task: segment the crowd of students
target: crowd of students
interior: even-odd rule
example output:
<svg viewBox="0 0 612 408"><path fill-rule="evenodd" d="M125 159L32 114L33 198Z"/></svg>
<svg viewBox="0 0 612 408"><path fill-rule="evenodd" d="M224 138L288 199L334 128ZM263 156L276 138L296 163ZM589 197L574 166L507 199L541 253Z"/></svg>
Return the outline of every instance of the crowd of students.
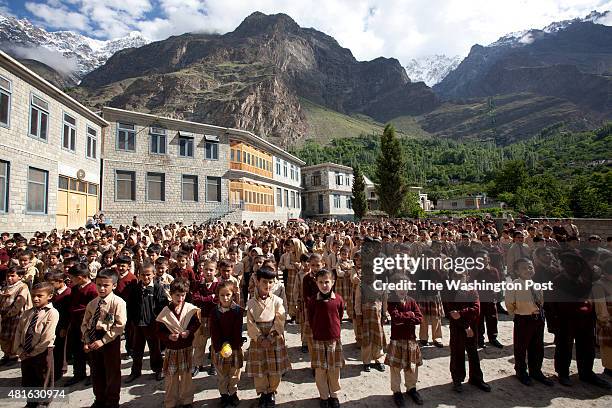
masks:
<svg viewBox="0 0 612 408"><path fill-rule="evenodd" d="M340 373L345 364L341 328L343 318L351 322L365 372L389 368L391 397L398 407L405 406L405 396L419 405L424 402L416 387L422 359L421 348L429 344L430 326L432 346L445 347L441 328L444 317L449 320L450 373L453 391L462 392L466 376L465 353L469 362L468 382L484 392L492 391L480 368L478 349L485 347L485 331L490 346L504 348L497 338L498 313L510 313L514 320L513 345L517 380L529 387L536 381L552 387L553 381L542 373L545 325L555 336L554 367L561 385L570 387L569 368L575 343L579 380L610 390L609 382L592 371L598 346L606 376L612 375L612 240L591 236L584 240L571 220L505 222L500 232L491 219L464 218L445 221L405 220L287 224L278 222L255 226L251 224L154 225L110 226L61 232L39 233L28 239L19 234L0 234L0 346L3 354L0 365L21 364L23 387L72 386L81 382L91 382L96 408L119 407L121 386L121 338L125 339L126 358L131 358L131 373L124 383L134 383L141 377L145 344L148 348L154 379L165 382L164 407L192 407L194 396L192 377L205 370L217 376L221 407L237 406L240 401L237 387L244 366L246 375L253 378L259 407L273 407L283 375L292 369L285 343L285 324L299 324L303 354L308 353L321 407L339 407ZM483 281L554 282L554 292L523 288L500 293L492 291L457 290L450 293L432 290L381 292L373 289L373 273L361 273L363 242L377 243L409 256L481 257L485 267L461 272L421 268L413 275L387 273L386 279ZM74 376L59 384L70 362ZM46 406L50 401L29 401L27 407ZM382 326L391 323L389 341ZM407 392L401 393L401 372Z"/></svg>

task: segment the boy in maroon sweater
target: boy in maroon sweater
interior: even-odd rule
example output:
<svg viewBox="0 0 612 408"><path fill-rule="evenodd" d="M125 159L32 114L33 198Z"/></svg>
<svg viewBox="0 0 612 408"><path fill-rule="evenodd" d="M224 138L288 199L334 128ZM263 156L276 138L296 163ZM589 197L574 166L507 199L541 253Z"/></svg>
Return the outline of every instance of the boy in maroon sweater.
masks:
<svg viewBox="0 0 612 408"><path fill-rule="evenodd" d="M315 369L315 382L320 395L320 407L325 408L336 408L340 406L337 394L341 387L339 383L340 375L340 370L345 364L342 350L340 325L344 308L344 303L341 296L333 292L332 288L335 282L335 273L322 268L316 274L316 280L318 291L317 295L307 299L307 315L312 332L313 340L313 345L311 366Z"/></svg>
<svg viewBox="0 0 612 408"><path fill-rule="evenodd" d="M394 402L399 407L405 407L404 397L401 392L401 371L404 371L405 382L407 393L417 405L422 405L423 401L416 388L418 377L418 367L422 365L422 358L420 348L416 340L415 325L420 325L423 320L423 316L416 301L405 291L398 291L390 294L390 299L388 303L388 310L391 317L391 338L384 363L390 366L390 379Z"/></svg>
<svg viewBox="0 0 612 408"><path fill-rule="evenodd" d="M74 385L86 378L86 356L83 348L81 328L81 324L85 314L85 310L89 302L90 302L98 296L96 285L90 279L88 266L84 263L78 263L69 269L70 278L74 285L71 287L71 300L69 308L70 319L68 329L68 343L73 356L73 377L64 384L68 387Z"/></svg>
<svg viewBox="0 0 612 408"><path fill-rule="evenodd" d="M485 348L484 336L485 334L485 322L488 337L490 344L498 348L503 348L503 345L497 340L498 328L498 317L496 303L497 294L491 290L481 290L479 293L480 309L478 325L478 348ZM484 267L480 269L476 268L471 271L470 276L472 281L477 282L498 283L502 281L501 276L497 269L490 265L490 259L487 251L480 251L475 253L475 258L482 258Z"/></svg>
<svg viewBox="0 0 612 408"><path fill-rule="evenodd" d="M53 286L54 290L54 294L52 298L52 303L54 307L59 313L59 320L56 329L56 334L53 351L54 359L54 381L61 379L66 369L65 362L67 331L70 319L70 314L69 310L71 302L71 288L66 285L64 281L65 277L64 273L60 271L45 273L45 280Z"/></svg>
<svg viewBox="0 0 612 408"><path fill-rule="evenodd" d="M195 336L194 345L194 364L192 376L196 376L199 372L204 370L204 361L206 346L210 337L209 320L210 312L217 301L216 296L217 287L219 283L215 276L216 268L216 262L204 260L200 262L203 270L203 281L195 281L191 283L191 302L196 306L200 308L199 315L202 323ZM208 375L216 375L216 370L211 358L211 364L208 371Z"/></svg>
<svg viewBox="0 0 612 408"><path fill-rule="evenodd" d="M465 290L460 286L466 284L467 278L467 273L451 273L454 280L459 282L459 289L448 293L446 298L454 300L444 305L444 309L447 313L450 321L450 349L451 353L450 364L450 369L453 382L453 390L459 393L463 391L462 384L466 377L465 364L465 353L467 352L469 364L469 383L486 392L491 392L491 387L484 382L477 349L477 337L480 306L478 294L475 290Z"/></svg>
<svg viewBox="0 0 612 408"><path fill-rule="evenodd" d="M114 293L121 298L127 303L128 300L132 291L138 284L138 279L131 271L132 259L126 255L120 255L115 262L118 280ZM129 359L132 354L132 346L131 348L133 333L133 328L130 324L125 327L125 344L127 355L125 356Z"/></svg>
<svg viewBox="0 0 612 408"><path fill-rule="evenodd" d="M176 263L174 267L171 272L171 274L175 279L180 278L187 279L192 286L196 281L196 277L193 269L189 265L189 254L183 251L179 251L176 256Z"/></svg>

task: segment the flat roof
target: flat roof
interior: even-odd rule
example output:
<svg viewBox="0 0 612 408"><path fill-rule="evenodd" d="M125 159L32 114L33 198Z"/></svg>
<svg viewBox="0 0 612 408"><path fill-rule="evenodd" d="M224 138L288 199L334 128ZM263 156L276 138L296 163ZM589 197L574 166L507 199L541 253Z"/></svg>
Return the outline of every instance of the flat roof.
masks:
<svg viewBox="0 0 612 408"><path fill-rule="evenodd" d="M325 162L319 164L308 166L302 168L302 171L315 169L327 167L332 167L334 168L352 172L353 171L352 167L347 166L330 162Z"/></svg>
<svg viewBox="0 0 612 408"><path fill-rule="evenodd" d="M53 98L100 126L105 127L109 125L106 121L91 110L83 105L75 99L71 97L49 82L4 52L0 50L0 65L12 73L20 77L27 82L40 89Z"/></svg>
<svg viewBox="0 0 612 408"><path fill-rule="evenodd" d="M215 131L227 133L230 137L235 136L242 137L249 141L252 141L267 148L280 155L290 159L301 165L305 165L304 161L262 138L249 131L233 128L218 126L199 122L195 122L181 119L172 118L146 113L105 106L102 109L103 112L107 112L136 117L153 119L156 123L180 126L188 125L188 126L209 128L211 131Z"/></svg>

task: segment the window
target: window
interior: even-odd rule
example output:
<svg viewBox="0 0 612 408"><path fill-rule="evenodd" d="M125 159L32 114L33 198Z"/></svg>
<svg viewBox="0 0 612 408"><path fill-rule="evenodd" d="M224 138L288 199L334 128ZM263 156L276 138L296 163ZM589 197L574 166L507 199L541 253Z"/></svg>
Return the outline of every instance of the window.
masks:
<svg viewBox="0 0 612 408"><path fill-rule="evenodd" d="M284 197L285 203L285 207L289 207L290 202L289 199L289 192L286 188L284 191L285 199Z"/></svg>
<svg viewBox="0 0 612 408"><path fill-rule="evenodd" d="M243 152L243 163L245 163L246 165L247 161L247 157L249 153L247 152Z"/></svg>
<svg viewBox="0 0 612 408"><path fill-rule="evenodd" d="M10 117L11 97L12 89L11 82L7 79L1 76L0 77L0 126L10 127Z"/></svg>
<svg viewBox="0 0 612 408"><path fill-rule="evenodd" d="M47 102L40 98L34 95L31 95L30 114L30 128L29 132L30 136L46 141L48 138L48 125L49 107Z"/></svg>
<svg viewBox="0 0 612 408"><path fill-rule="evenodd" d="M455 201L454 200L451 204L452 207L457 207L458 205L459 204Z"/></svg>
<svg viewBox="0 0 612 408"><path fill-rule="evenodd" d="M237 150L236 153L236 160L237 162L241 162L241 150Z"/></svg>
<svg viewBox="0 0 612 408"><path fill-rule="evenodd" d="M205 135L205 158L211 160L219 160L218 154L219 146L219 137L217 136Z"/></svg>
<svg viewBox="0 0 612 408"><path fill-rule="evenodd" d="M296 196L297 208L300 208L301 206L301 196L299 192L296 192Z"/></svg>
<svg viewBox="0 0 612 408"><path fill-rule="evenodd" d="M352 202L351 197L347 196L346 201L346 208L348 209L352 209Z"/></svg>
<svg viewBox="0 0 612 408"><path fill-rule="evenodd" d="M291 206L292 208L296 208L296 199L295 192L293 191L291 191Z"/></svg>
<svg viewBox="0 0 612 408"><path fill-rule="evenodd" d="M182 175L182 200L187 201L198 202L198 177L194 175Z"/></svg>
<svg viewBox="0 0 612 408"><path fill-rule="evenodd" d="M349 186L351 185L351 177L352 176L348 175L346 177L346 185Z"/></svg>
<svg viewBox="0 0 612 408"><path fill-rule="evenodd" d="M340 199L340 195L334 194L333 199L334 197L334 208L341 208Z"/></svg>
<svg viewBox="0 0 612 408"><path fill-rule="evenodd" d="M280 176L281 174L281 163L280 159L277 158L276 161L276 174Z"/></svg>
<svg viewBox="0 0 612 408"><path fill-rule="evenodd" d="M179 156L184 157L194 157L194 138L192 137L179 136Z"/></svg>
<svg viewBox="0 0 612 408"><path fill-rule="evenodd" d="M340 173L336 173L336 185L343 185L344 183L344 175Z"/></svg>
<svg viewBox="0 0 612 408"><path fill-rule="evenodd" d="M231 161L235 161L235 151L236 150L232 149L230 151L230 159Z"/></svg>
<svg viewBox="0 0 612 408"><path fill-rule="evenodd" d="M7 212L8 208L8 203L9 181L9 163L5 161L0 161L0 212Z"/></svg>
<svg viewBox="0 0 612 408"><path fill-rule="evenodd" d="M98 184L88 183L88 189L87 194L97 196L98 194Z"/></svg>
<svg viewBox="0 0 612 408"><path fill-rule="evenodd" d="M370 192L370 198L374 199L375 197L376 199L376 195L375 192Z"/></svg>
<svg viewBox="0 0 612 408"><path fill-rule="evenodd" d="M162 155L167 153L167 130L162 128L154 127L150 127L150 154L160 154Z"/></svg>
<svg viewBox="0 0 612 408"><path fill-rule="evenodd" d="M281 207L282 207L282 190L281 188L277 188L276 191L276 206Z"/></svg>
<svg viewBox="0 0 612 408"><path fill-rule="evenodd" d="M135 151L135 137L136 139L135 125L131 124L118 123L117 142L116 150L131 151Z"/></svg>
<svg viewBox="0 0 612 408"><path fill-rule="evenodd" d="M320 186L321 184L321 175L319 174L314 174L312 177L312 185L315 186Z"/></svg>
<svg viewBox="0 0 612 408"><path fill-rule="evenodd" d="M147 201L165 201L165 174L161 173L156 173L148 172L146 176L147 180Z"/></svg>
<svg viewBox="0 0 612 408"><path fill-rule="evenodd" d="M251 165L251 154L248 152L246 152L245 155L245 160L248 165Z"/></svg>
<svg viewBox="0 0 612 408"><path fill-rule="evenodd" d="M64 176L59 176L58 183L58 189L67 190L69 189L69 178Z"/></svg>
<svg viewBox="0 0 612 408"><path fill-rule="evenodd" d="M87 139L86 152L86 156L90 158L97 158L97 130L88 126L87 129Z"/></svg>
<svg viewBox="0 0 612 408"><path fill-rule="evenodd" d="M122 200L135 201L136 197L136 193L135 172L131 171L116 170L116 174L115 187L116 192L115 194L116 200Z"/></svg>
<svg viewBox="0 0 612 408"><path fill-rule="evenodd" d="M221 202L221 177L207 177L206 194L206 201L210 201Z"/></svg>
<svg viewBox="0 0 612 408"><path fill-rule="evenodd" d="M27 211L33 213L47 214L48 175L47 171L29 167L28 170L28 179L27 202Z"/></svg>
<svg viewBox="0 0 612 408"><path fill-rule="evenodd" d="M62 146L63 148L74 152L76 149L76 119L69 115L65 113L63 115L63 127Z"/></svg>
<svg viewBox="0 0 612 408"><path fill-rule="evenodd" d="M288 177L288 163L285 161L283 161L283 175L284 177Z"/></svg>
<svg viewBox="0 0 612 408"><path fill-rule="evenodd" d="M292 165L291 164L290 175L291 180L294 180L295 176L295 167L296 166Z"/></svg>

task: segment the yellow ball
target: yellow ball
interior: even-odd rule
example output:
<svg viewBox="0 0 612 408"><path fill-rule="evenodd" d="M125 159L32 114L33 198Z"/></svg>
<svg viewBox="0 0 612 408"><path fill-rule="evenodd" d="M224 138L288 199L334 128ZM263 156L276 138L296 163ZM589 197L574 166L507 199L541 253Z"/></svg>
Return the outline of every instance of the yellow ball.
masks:
<svg viewBox="0 0 612 408"><path fill-rule="evenodd" d="M230 344L226 342L226 343L223 344L221 348L220 353L223 358L229 358L232 354L232 349Z"/></svg>

